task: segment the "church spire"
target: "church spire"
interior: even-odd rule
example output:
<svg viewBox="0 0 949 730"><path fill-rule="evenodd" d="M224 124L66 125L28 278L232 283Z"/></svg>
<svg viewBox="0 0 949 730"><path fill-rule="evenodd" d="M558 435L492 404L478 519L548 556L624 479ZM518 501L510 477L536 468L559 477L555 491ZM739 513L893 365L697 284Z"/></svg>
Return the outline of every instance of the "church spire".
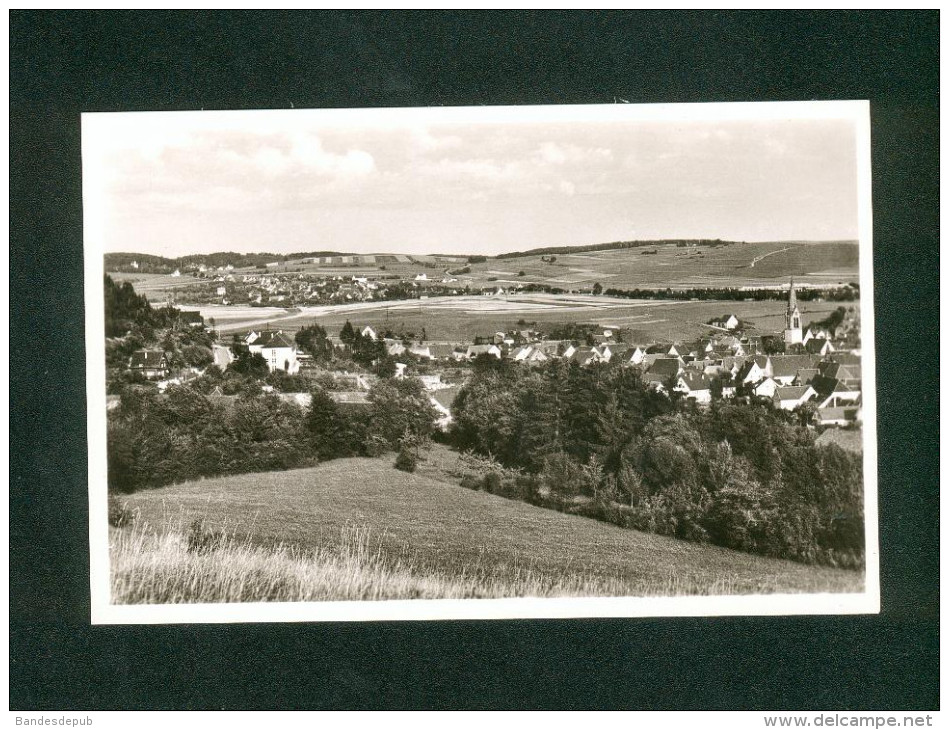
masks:
<svg viewBox="0 0 949 730"><path fill-rule="evenodd" d="M793 279L791 277L788 304L786 314L786 328L784 334L785 343L788 345L801 343L803 339L801 315L797 305L796 291Z"/></svg>

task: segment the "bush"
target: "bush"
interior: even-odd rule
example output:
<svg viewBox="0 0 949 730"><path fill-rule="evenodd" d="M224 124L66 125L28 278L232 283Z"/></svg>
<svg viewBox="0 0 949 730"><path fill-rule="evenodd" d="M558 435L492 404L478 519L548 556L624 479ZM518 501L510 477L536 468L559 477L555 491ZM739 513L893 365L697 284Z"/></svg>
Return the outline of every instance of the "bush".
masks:
<svg viewBox="0 0 949 730"><path fill-rule="evenodd" d="M485 474L482 479L481 488L485 491L492 494L500 494L502 490L502 482L500 474L492 471Z"/></svg>
<svg viewBox="0 0 949 730"><path fill-rule="evenodd" d="M462 476L460 484L463 488L474 490L478 490L481 486L482 482L476 475L468 473Z"/></svg>
<svg viewBox="0 0 949 730"><path fill-rule="evenodd" d="M408 449L401 449L398 454L394 465L396 469L409 473L413 473L416 469L417 465L417 458L414 453L414 452Z"/></svg>

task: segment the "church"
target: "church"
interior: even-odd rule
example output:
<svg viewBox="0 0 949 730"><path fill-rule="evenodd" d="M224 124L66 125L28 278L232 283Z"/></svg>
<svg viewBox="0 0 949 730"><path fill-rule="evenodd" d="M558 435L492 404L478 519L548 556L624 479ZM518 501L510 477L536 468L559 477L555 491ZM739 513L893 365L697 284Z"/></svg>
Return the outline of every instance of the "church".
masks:
<svg viewBox="0 0 949 730"><path fill-rule="evenodd" d="M803 336L801 314L797 305L796 292L793 277L790 283L790 290L787 308L785 316L786 320L786 324L784 332L784 341L786 345L799 344L803 343Z"/></svg>

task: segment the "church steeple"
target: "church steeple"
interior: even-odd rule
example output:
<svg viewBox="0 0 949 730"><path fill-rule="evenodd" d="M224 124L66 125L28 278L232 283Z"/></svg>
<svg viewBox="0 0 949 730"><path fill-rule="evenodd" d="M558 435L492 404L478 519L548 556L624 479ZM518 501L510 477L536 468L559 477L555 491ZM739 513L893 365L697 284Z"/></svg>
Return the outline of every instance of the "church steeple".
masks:
<svg viewBox="0 0 949 730"><path fill-rule="evenodd" d="M787 345L802 343L803 337L801 315L797 305L796 291L793 279L791 277L788 304L786 314L786 327L784 333L784 340Z"/></svg>

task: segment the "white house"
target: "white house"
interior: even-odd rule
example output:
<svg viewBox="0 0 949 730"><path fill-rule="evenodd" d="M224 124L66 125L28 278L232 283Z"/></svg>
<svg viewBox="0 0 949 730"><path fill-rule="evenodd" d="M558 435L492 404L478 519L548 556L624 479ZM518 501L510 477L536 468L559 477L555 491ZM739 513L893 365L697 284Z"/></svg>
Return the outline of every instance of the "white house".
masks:
<svg viewBox="0 0 949 730"><path fill-rule="evenodd" d="M783 410L792 411L802 404L814 398L817 394L813 387L807 385L805 386L785 386L776 388L772 398L775 406Z"/></svg>
<svg viewBox="0 0 949 730"><path fill-rule="evenodd" d="M367 337L374 341L375 341L379 338L376 333L371 327L367 325L361 332L362 337Z"/></svg>
<svg viewBox="0 0 949 730"><path fill-rule="evenodd" d="M638 365L642 363L645 357L646 353L644 349L636 345L627 355L626 361L634 365Z"/></svg>
<svg viewBox="0 0 949 730"><path fill-rule="evenodd" d="M435 358L429 346L420 344L418 345L412 345L408 348L408 352L420 358L430 360L434 360Z"/></svg>
<svg viewBox="0 0 949 730"><path fill-rule="evenodd" d="M693 399L698 403L707 404L711 402L710 380L703 375L698 373L685 373L679 377L675 390L682 393L687 397Z"/></svg>
<svg viewBox="0 0 949 730"><path fill-rule="evenodd" d="M753 391L754 395L763 398L772 399L776 391L779 387L777 383L769 377L766 377L754 386Z"/></svg>
<svg viewBox="0 0 949 730"><path fill-rule="evenodd" d="M250 352L262 355L266 361L271 372L282 371L295 375L299 370L299 365L295 343L285 334L279 331L251 332L246 339Z"/></svg>
<svg viewBox="0 0 949 730"><path fill-rule="evenodd" d="M497 345L492 344L488 345L470 345L467 350L466 355L467 359L473 359L483 354L491 355L499 359L503 356L500 349Z"/></svg>

